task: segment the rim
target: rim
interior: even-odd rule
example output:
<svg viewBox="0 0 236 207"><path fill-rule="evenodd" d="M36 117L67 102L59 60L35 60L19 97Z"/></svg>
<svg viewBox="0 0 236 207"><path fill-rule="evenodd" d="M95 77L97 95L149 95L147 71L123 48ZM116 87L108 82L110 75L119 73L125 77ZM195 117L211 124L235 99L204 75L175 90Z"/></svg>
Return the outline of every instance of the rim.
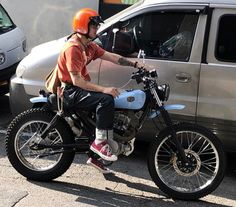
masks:
<svg viewBox="0 0 236 207"><path fill-rule="evenodd" d="M165 185L176 191L188 193L193 193L201 190L205 188L211 184L215 178L219 169L219 156L217 151L215 147L211 141L206 137L199 133L191 131L177 131L177 137L184 148L186 155L187 159L189 162L188 166L182 164L178 159L176 153L176 148L174 143L170 135L164 139L162 141L158 147L155 156L155 168L157 173L159 177Z"/></svg>
<svg viewBox="0 0 236 207"><path fill-rule="evenodd" d="M62 156L62 153L59 153L59 150L54 150L50 148L38 149L32 147L33 142L41 140L40 135L43 131L48 125L49 123L40 120L35 120L26 123L19 129L16 135L14 145L16 154L21 163L28 168L35 171L43 171L48 170L52 168L57 165L60 160ZM54 128L47 136L43 141L44 144L51 145L61 144L63 142L59 132Z"/></svg>

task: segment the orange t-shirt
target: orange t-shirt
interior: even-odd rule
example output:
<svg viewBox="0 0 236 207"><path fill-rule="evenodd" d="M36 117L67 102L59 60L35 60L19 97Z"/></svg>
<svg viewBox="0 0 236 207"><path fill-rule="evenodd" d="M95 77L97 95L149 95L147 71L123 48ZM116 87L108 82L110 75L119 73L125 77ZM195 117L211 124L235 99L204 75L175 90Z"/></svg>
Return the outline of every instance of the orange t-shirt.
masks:
<svg viewBox="0 0 236 207"><path fill-rule="evenodd" d="M62 50L59 56L57 64L58 66L58 75L59 79L63 82L70 83L72 84L72 81L69 72L78 72L83 79L87 81L90 81L91 79L86 67L91 61L96 59L102 56L105 52L105 50L104 50L95 43L93 42L88 43L84 51L84 49L80 42L77 42L81 40L77 37L72 37L65 45Z"/></svg>

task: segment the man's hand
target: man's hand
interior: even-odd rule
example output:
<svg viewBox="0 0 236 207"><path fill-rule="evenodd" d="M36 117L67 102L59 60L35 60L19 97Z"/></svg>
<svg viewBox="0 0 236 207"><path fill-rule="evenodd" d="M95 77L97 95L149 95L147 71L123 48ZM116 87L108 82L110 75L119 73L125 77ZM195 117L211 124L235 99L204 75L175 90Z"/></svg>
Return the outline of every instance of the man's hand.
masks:
<svg viewBox="0 0 236 207"><path fill-rule="evenodd" d="M135 62L135 66L134 67L138 69L146 69L146 65L139 62Z"/></svg>
<svg viewBox="0 0 236 207"><path fill-rule="evenodd" d="M117 88L113 87L104 87L104 90L102 92L106 94L112 95L114 98L118 96L120 94Z"/></svg>
<svg viewBox="0 0 236 207"><path fill-rule="evenodd" d="M154 67L149 65L143 64L145 63L135 62L135 68L140 69L147 70L145 71L150 71L150 70L154 69Z"/></svg>

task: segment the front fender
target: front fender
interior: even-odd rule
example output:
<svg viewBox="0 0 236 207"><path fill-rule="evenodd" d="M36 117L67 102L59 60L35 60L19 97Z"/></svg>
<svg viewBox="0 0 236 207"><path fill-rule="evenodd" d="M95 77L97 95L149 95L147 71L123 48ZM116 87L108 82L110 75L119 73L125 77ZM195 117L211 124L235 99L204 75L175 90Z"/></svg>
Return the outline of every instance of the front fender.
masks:
<svg viewBox="0 0 236 207"><path fill-rule="evenodd" d="M179 104L173 104L169 105L166 105L164 106L165 110L169 111L172 110L181 110L185 108L185 105ZM152 119L153 118L158 117L160 115L160 111L158 110L156 111L151 111L148 116L148 118Z"/></svg>

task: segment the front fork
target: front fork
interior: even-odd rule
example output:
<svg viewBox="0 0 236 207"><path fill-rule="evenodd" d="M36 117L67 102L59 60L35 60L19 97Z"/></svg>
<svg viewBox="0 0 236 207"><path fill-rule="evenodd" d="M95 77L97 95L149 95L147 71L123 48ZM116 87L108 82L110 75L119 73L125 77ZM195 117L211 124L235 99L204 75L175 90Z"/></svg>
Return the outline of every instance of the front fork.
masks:
<svg viewBox="0 0 236 207"><path fill-rule="evenodd" d="M167 126L170 131L171 137L172 137L174 142L176 146L178 151L177 155L180 160L184 162L182 163L187 163L186 155L185 154L184 149L181 144L177 138L175 129L173 127L173 123L167 110L162 106L161 105L160 110L161 114L163 118L163 119Z"/></svg>
<svg viewBox="0 0 236 207"><path fill-rule="evenodd" d="M159 97L155 89L155 87L151 87L150 90L153 96L156 101L157 105L159 106L160 112L163 118L163 119L170 131L171 137L172 137L174 142L176 146L178 151L177 155L180 160L184 163L187 163L187 159L185 154L184 149L177 138L175 129L173 127L173 123L168 112L164 107L161 102Z"/></svg>

